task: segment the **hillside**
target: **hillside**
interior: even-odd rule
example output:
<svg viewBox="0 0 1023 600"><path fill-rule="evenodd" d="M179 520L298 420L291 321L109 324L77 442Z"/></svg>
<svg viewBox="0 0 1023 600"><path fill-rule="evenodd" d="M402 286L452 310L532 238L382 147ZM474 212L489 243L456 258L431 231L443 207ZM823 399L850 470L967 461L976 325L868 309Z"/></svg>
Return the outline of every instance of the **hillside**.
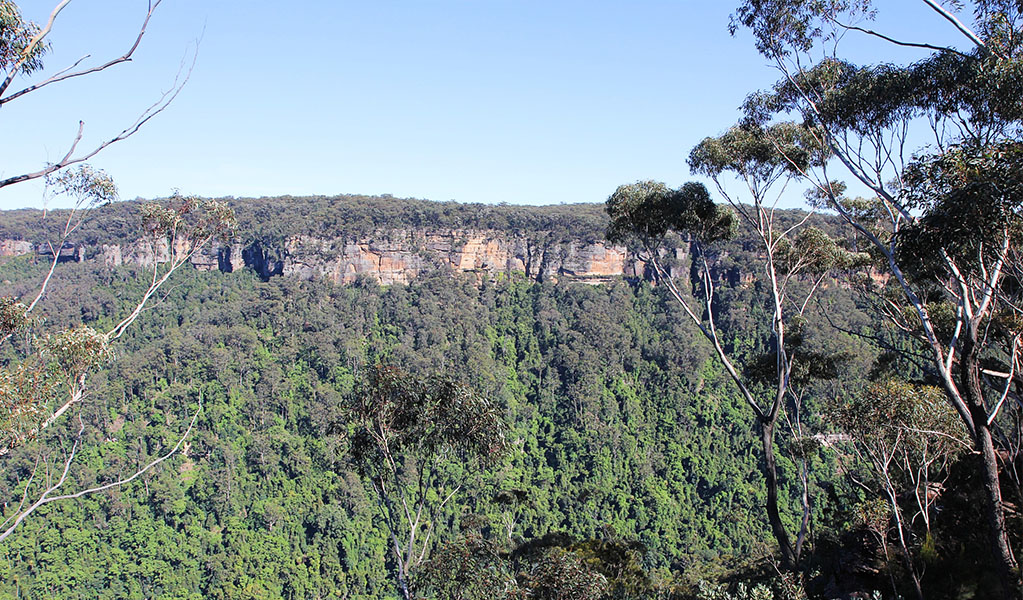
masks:
<svg viewBox="0 0 1023 600"><path fill-rule="evenodd" d="M481 535L507 556L557 539L625 545L651 584L688 590L698 581L769 575L772 543L763 512L764 488L749 412L704 338L687 322L663 286L651 286L633 249L608 245L598 236L606 221L599 205L560 207L486 207L361 198L233 201L241 223L237 237L215 250L274 256L281 268L202 262L173 279L165 294L118 343L115 361L93 377L81 417L89 426L74 484L88 486L167 451L202 399L196 430L176 457L132 485L41 508L0 549L0 596L30 598L392 598L388 544L372 495L355 471L345 438L336 434L343 401L376 364L392 365L414 374L448 373L466 382L499 405L514 450L504 461L479 472L458 472L466 485L438 518L435 548L466 535ZM145 285L145 263L158 254L131 238L132 202L97 210L57 271L41 308L45 322L109 327ZM809 459L813 559L829 570L811 582L818 589L875 589L885 584L870 536L855 525L855 507L864 499L837 454L819 446ZM862 384L875 352L864 340L845 332L868 331L871 322L848 285L836 280L818 296L828 314L814 314L802 328L807 348L847 352L850 358L840 379L815 383L805 399L805 428L828 433L815 409ZM718 248L716 310L724 339L741 365L755 365L772 334L757 325L769 298L752 275L759 259L741 237ZM3 294L18 296L38 286L48 258L34 249L43 236L25 212L0 214L0 236L34 245L0 261ZM405 258L349 278L332 276L325 266L344 262L351 246L386 249ZM778 458L783 517L793 527L799 516L800 466L784 454ZM11 498L36 456L28 446L12 453L0 483L0 493ZM670 257L682 280L689 278L688 246L680 243ZM535 270L517 253L535 239L546 244ZM597 252L619 257L613 269L595 270ZM46 441L59 447L71 423L48 432ZM778 446L786 448L796 439L789 429L779 432ZM121 260L108 260L117 246Z"/></svg>

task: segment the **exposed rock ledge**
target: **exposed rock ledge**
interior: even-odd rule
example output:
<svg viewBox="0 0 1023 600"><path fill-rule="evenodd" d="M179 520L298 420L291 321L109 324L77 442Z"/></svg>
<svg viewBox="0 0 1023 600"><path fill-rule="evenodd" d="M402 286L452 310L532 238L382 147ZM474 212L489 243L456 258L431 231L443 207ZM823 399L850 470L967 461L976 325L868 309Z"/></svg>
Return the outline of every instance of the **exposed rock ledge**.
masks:
<svg viewBox="0 0 1023 600"><path fill-rule="evenodd" d="M265 278L279 275L304 279L323 278L338 283L351 283L361 276L368 276L383 284L408 283L420 273L432 269L449 267L456 271L477 273L480 277L498 273L516 273L537 281L565 278L595 283L604 282L616 277L639 278L649 275L646 264L624 248L603 242L555 239L551 234L539 232L526 236L491 230L380 230L363 239L324 239L297 235L276 244L257 241L213 245L191 259L197 269L230 272L249 267ZM142 240L127 245L111 244L68 246L60 250L60 261L97 261L109 266L125 264L150 265L168 260L169 254L166 242L154 244ZM0 240L0 257L34 254L53 256L48 246L17 240ZM679 248L680 259L685 252Z"/></svg>

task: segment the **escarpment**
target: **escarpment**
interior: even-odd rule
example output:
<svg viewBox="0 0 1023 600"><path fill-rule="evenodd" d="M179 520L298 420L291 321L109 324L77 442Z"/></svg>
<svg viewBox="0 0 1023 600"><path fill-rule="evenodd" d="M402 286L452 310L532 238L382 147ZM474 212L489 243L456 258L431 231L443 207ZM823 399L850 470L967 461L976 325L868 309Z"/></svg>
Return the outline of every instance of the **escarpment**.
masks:
<svg viewBox="0 0 1023 600"><path fill-rule="evenodd" d="M440 269L474 274L480 279L517 275L533 281L576 281L598 284L617 278L653 280L653 268L639 251L607 242L602 235L608 222L602 204L535 206L488 205L363 196L295 198L224 199L235 211L239 222L236 238L207 246L190 258L196 269L231 273L250 269L264 279L279 277L326 280L345 285L366 277L385 285L410 282L423 273ZM59 262L94 262L112 268L122 265L149 266L169 260L171 253L166 242L140 238L140 201L114 203L95 210L69 243L55 250L50 244L60 237L55 227L61 211L49 211L53 217L41 220L39 210L4 211L0 216L0 256L35 256L49 260L56 250ZM719 250L735 259L715 268L712 278L736 285L748 284L749 274L743 259L744 244L739 241ZM690 245L679 239L677 247L661 249L662 265L678 276L692 268Z"/></svg>
<svg viewBox="0 0 1023 600"><path fill-rule="evenodd" d="M304 279L323 279L342 284L352 283L361 277L369 277L382 284L407 283L426 271L449 267L453 271L475 273L482 277L500 274L517 275L536 281L570 279L599 283L618 277L643 278L647 264L625 248L599 240L555 240L544 232L517 234L492 230L473 230L381 229L360 238L352 237L325 238L303 235L290 236L276 243L242 238L204 248L190 259L198 270L217 270L228 273L250 268L265 279L276 276ZM137 240L132 242L70 245L61 249L60 261L94 261L110 267L124 265L148 266L168 261L170 253L166 243ZM34 255L52 257L50 246L22 240L0 240L0 256Z"/></svg>

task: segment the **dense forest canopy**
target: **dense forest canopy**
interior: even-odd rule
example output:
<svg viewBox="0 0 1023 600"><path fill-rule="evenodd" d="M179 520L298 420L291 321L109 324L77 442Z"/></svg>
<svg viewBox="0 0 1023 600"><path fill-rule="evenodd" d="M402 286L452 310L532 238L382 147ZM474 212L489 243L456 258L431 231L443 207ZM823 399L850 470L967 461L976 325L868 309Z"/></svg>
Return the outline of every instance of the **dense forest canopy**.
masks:
<svg viewBox="0 0 1023 600"><path fill-rule="evenodd" d="M352 286L276 277L266 281L249 271L193 273L175 283L160 304L125 334L115 360L91 380L90 403L82 412L91 427L79 483L91 485L93 474L126 469L166 450L184 428L201 393L204 405L195 430L174 462L145 476L140 484L46 507L5 543L7 593L33 597L136 597L385 597L394 592L386 531L379 523L371 490L360 481L343 439L331 434L347 398L378 363L424 376L448 372L497 403L509 425L513 450L504 461L467 476L465 488L443 511L433 548L462 539L488 539L498 556L540 542L587 553L586 539L605 544L636 544L634 554L650 585L687 587L732 574L756 579L773 552L761 513L764 489L750 430L754 423L706 340L687 325L664 286L620 282L607 285L539 284L508 276L480 280L439 270L408 285L380 286L367 280ZM809 453L813 502L808 546L843 584L882 588L883 570L872 556L877 544L855 515L867 498L844 473L849 458L819 444ZM841 380L817 383L808 403L823 407L868 375L876 349L858 334L872 331L871 306L858 303L852 282L832 281L817 299L828 310L810 317L801 334L807 349L847 352ZM42 310L45 321L102 327L123 310L144 269L62 262ZM758 315L768 314L767 289L751 277L721 282L715 301L723 340L745 368L754 369L771 337ZM961 530L975 520L936 521L934 542L948 574L933 584L956 587L955 574L976 567L956 551L975 542ZM784 454L778 459L782 514L788 527L798 528L801 468ZM44 256L6 258L0 273L13 294L32 289L45 270ZM755 247L741 237L715 250L727 268L748 272L760 260ZM33 456L29 451L12 456L3 489L14 493ZM815 416L803 425L822 439L835 431ZM108 566L95 565L92 554L117 546ZM782 427L778 445L794 444L798 436ZM812 584L823 590L835 584L822 577ZM602 227L608 219L588 206ZM101 232L102 212L91 225Z"/></svg>
<svg viewBox="0 0 1023 600"><path fill-rule="evenodd" d="M641 541L644 565L662 577L703 578L769 553L762 524L748 518L761 502L758 469L744 432L751 424L706 346L666 309L663 291L643 286L541 285L510 279L482 284L441 271L409 286L339 285L276 278L265 283L251 273L196 273L174 286L168 298L130 334L109 369L97 375L86 417L96 425L86 465L132 464L160 450L182 425L199 389L206 399L197 431L175 464L146 478L146 484L54 506L24 526L7 544L4 581L27 597L74 597L86 588L93 597L238 597L246 587L253 597L313 597L332 593L386 595L391 589L385 565L387 539L375 525L373 501L327 428L340 417L341 399L374 364L394 364L415 373L454 373L503 406L517 451L484 473L473 473L465 493L444 517L442 539L451 539L472 522L508 548L548 534ZM118 310L124 291L140 284L130 269L96 269L86 263L67 263L47 305L46 319L100 325ZM6 262L2 274L17 289L29 287L41 270L31 256ZM726 311L736 331L730 343L754 353L761 336L741 333L745 308ZM845 289L834 287L828 301L840 304L851 328L867 326ZM742 307L759 293L751 286L728 293L727 305ZM121 548L108 565L94 564L93 553L111 544ZM40 543L47 537L79 541L54 545ZM792 466L783 465L787 486L794 484ZM16 467L3 485L16 487ZM820 506L822 520L835 507ZM143 439L141 447L117 441Z"/></svg>
<svg viewBox="0 0 1023 600"><path fill-rule="evenodd" d="M234 210L238 223L239 239L245 242L253 240L271 244L296 236L310 236L331 239L360 239L380 231L412 229L442 230L491 230L525 235L540 232L552 232L560 239L587 242L603 240L608 218L601 203L590 203L541 206L471 204L376 196L343 195L327 197L279 197L252 199L218 198ZM138 237L138 210L143 201L129 201L110 204L97 208L80 229L76 240L87 245L134 242ZM64 210L51 210L46 219L40 219L41 212L37 209L6 210L0 225L0 239L25 240L42 243L60 227ZM780 218L792 222L800 211L780 211Z"/></svg>
<svg viewBox="0 0 1023 600"><path fill-rule="evenodd" d="M223 202L235 209L243 239L273 242L296 236L308 236L330 238L359 238L380 230L421 229L459 230L464 229L517 232L558 231L568 239L591 241L602 239L606 220L602 205L594 203L536 207L505 205L470 204L375 196L344 195L329 197L281 197L250 199L221 198ZM85 244L130 242L138 238L135 211L140 201L110 204L99 209L81 228L80 241ZM5 217L0 224L0 239L43 241L45 232L53 233L64 211L54 209L47 220L40 221L40 211L35 208L4 212Z"/></svg>

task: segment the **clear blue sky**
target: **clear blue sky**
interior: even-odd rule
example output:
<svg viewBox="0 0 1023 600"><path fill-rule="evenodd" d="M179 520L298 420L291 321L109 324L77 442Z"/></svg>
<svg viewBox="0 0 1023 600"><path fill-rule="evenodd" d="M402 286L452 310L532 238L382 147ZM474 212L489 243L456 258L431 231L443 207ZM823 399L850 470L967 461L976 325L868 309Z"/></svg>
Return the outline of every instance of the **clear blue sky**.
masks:
<svg viewBox="0 0 1023 600"><path fill-rule="evenodd" d="M166 196L173 190L207 196L378 194L469 202L542 204L603 201L619 184L651 178L677 185L689 179L684 157L701 138L722 132L739 117L737 108L749 91L770 85L778 75L757 55L748 36L729 37L726 25L736 2L501 0L368 0L362 1L164 0L134 61L103 73L35 93L0 109L0 176L34 169L62 155L82 119L87 123L82 148L119 131L169 87L195 39L202 35L195 71L179 98L136 136L108 149L91 162L114 176L123 198ZM144 0L75 0L60 16L50 38L53 48L46 65L57 70L89 53L93 64L126 50L146 10ZM904 2L890 18L891 27L908 36L931 39L943 24L919 2ZM0 209L42 205L43 186L37 182L0 189ZM20 1L25 17L43 22L57 0Z"/></svg>

